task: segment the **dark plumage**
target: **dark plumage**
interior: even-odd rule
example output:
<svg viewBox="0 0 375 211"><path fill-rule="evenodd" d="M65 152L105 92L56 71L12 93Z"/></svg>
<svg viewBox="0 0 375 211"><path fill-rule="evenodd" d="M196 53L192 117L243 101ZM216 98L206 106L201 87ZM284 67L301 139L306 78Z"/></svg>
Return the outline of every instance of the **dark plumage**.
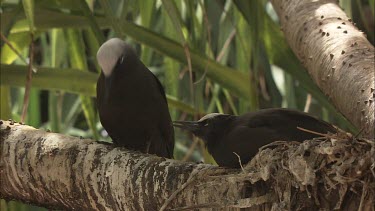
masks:
<svg viewBox="0 0 375 211"><path fill-rule="evenodd" d="M138 58L133 48L118 38L113 38L104 43L98 51L97 58L102 70L97 83L97 105L101 122L104 127L113 141L115 145L127 147L126 148L169 158L173 158L174 140L174 132L168 108L166 97L162 86L159 81Z"/></svg>
<svg viewBox="0 0 375 211"><path fill-rule="evenodd" d="M259 148L274 141L302 141L314 138L320 136L314 134L302 131L296 128L298 127L325 134L329 132L336 133L337 129L328 123L311 116L307 113L286 109L274 108L276 109L265 109L238 116L223 114L209 114L198 121L175 121L173 126L188 130L203 140L209 152L220 166L236 168L240 167L238 157L232 152L236 152L240 157L243 164L247 163L257 153Z"/></svg>

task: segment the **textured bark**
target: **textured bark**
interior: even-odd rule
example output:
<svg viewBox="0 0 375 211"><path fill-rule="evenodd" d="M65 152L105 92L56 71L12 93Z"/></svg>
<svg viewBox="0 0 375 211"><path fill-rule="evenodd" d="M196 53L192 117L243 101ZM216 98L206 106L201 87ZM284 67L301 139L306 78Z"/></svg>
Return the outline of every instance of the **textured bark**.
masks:
<svg viewBox="0 0 375 211"><path fill-rule="evenodd" d="M0 197L8 199L15 199L51 208L87 210L157 210L162 206L166 199L186 182L191 179L193 185L189 185L170 202L169 207L184 207L190 205L207 204L215 202L216 206L224 206L228 203L240 199L246 184L233 181L228 177L220 176L238 172L238 170L228 170L209 165L189 163L185 163L130 151L95 142L91 140L81 139L35 129L29 126L16 124L12 125L8 122L4 122L1 126L1 170L0 174L1 182Z"/></svg>
<svg viewBox="0 0 375 211"><path fill-rule="evenodd" d="M310 0L272 0L273 5L280 19L282 29L289 44L294 52L307 69L310 75L320 88L329 98L340 112L350 121L361 130L363 130L363 136L370 138L374 138L374 116L375 94L374 75L375 73L374 48L368 40L363 32L359 31L337 4L337 1L329 0L312 1Z"/></svg>
<svg viewBox="0 0 375 211"><path fill-rule="evenodd" d="M0 197L9 200L18 200L54 209L81 210L188 210L194 208L215 208L215 210L237 210L242 207L252 210L315 210L319 208L333 209L335 207L344 210L373 210L375 189L374 177L371 173L371 163L374 167L374 142L349 140L337 142L338 137L323 141L309 141L302 144L289 142L283 142L264 149L242 170L232 170L201 164L187 163L129 151L122 148L114 148L110 145L96 143L90 140L76 138L35 129L31 127L7 121L2 121L0 127L1 136L0 175L1 180Z"/></svg>

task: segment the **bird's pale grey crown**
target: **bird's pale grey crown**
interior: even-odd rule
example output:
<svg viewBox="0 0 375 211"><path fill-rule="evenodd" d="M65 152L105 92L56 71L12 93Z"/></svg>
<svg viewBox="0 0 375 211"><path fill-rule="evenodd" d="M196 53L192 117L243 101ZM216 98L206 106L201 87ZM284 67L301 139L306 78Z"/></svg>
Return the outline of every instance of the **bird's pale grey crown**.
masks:
<svg viewBox="0 0 375 211"><path fill-rule="evenodd" d="M216 113L211 113L209 114L208 114L202 117L199 121L200 122L201 122L208 119L214 118L215 116L219 116L224 114Z"/></svg>
<svg viewBox="0 0 375 211"><path fill-rule="evenodd" d="M112 38L104 43L99 49L97 53L97 59L99 64L102 69L103 73L106 77L108 77L112 74L113 70L119 59L123 56L124 50L126 47L126 45L124 41L118 38Z"/></svg>

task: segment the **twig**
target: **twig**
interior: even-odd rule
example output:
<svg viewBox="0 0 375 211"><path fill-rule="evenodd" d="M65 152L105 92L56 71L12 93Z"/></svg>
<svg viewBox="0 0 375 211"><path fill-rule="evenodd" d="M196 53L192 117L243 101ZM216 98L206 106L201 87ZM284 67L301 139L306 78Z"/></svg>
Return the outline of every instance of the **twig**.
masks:
<svg viewBox="0 0 375 211"><path fill-rule="evenodd" d="M305 132L311 133L317 135L319 135L323 137L330 138L334 138L334 137L328 134L325 134L309 130L304 128L298 127L296 128L298 129Z"/></svg>
<svg viewBox="0 0 375 211"><path fill-rule="evenodd" d="M270 143L263 146L258 149L258 153L264 149L269 147L272 146L287 145L289 146L295 144L300 144L300 142L294 141L285 141L281 140L279 141L275 141Z"/></svg>
<svg viewBox="0 0 375 211"><path fill-rule="evenodd" d="M251 207L255 205L260 205L271 202L275 201L278 198L272 193L267 193L267 194L260 196L252 197L250 198L240 199L237 201L232 205L228 205L228 207L237 208L247 208Z"/></svg>
<svg viewBox="0 0 375 211"><path fill-rule="evenodd" d="M190 80L190 86L191 98L193 101L194 103L194 90L193 73L191 59L191 57L189 47L187 42L185 42L183 46L185 55L187 60L188 67Z"/></svg>
<svg viewBox="0 0 375 211"><path fill-rule="evenodd" d="M259 82L260 92L265 100L268 101L271 99L270 95L267 90L267 82L266 82L264 74L259 74L259 80L258 78Z"/></svg>
<svg viewBox="0 0 375 211"><path fill-rule="evenodd" d="M364 131L365 128L362 128L354 137L354 138L358 138L360 134Z"/></svg>
<svg viewBox="0 0 375 211"><path fill-rule="evenodd" d="M233 152L238 158L239 163L241 168L244 173L245 173L245 170L244 170L240 156L235 152Z"/></svg>
<svg viewBox="0 0 375 211"><path fill-rule="evenodd" d="M183 190L191 183L195 180L196 177L195 176L199 173L206 168L208 167L204 166L198 166L197 168L193 170L188 179L181 187L171 194L167 200L166 200L162 206L159 211L164 211L172 200L176 198L177 194L178 194Z"/></svg>
<svg viewBox="0 0 375 211"><path fill-rule="evenodd" d="M275 200L276 200L276 196L271 193L269 193L264 195L256 197L247 198L238 200L233 203L228 203L226 204L225 202L217 203L218 202L207 203L194 205L182 207L171 209L171 210L175 211L190 210L206 208L221 208L225 207L236 208L247 208L252 207L256 205L260 205L271 202Z"/></svg>
<svg viewBox="0 0 375 211"><path fill-rule="evenodd" d="M28 72L26 77L26 81L24 99L22 113L21 118L21 122L25 122L26 117L28 108L30 93L32 79L32 75L33 69L32 67L34 50L34 37L32 33L30 34L31 38L31 41L29 51L29 59L30 57L28 68Z"/></svg>
<svg viewBox="0 0 375 211"><path fill-rule="evenodd" d="M208 45L211 46L211 24L210 26L209 22L205 7L203 6L201 1L197 1L199 2L198 4L202 7L203 19L203 20L205 24L202 24L205 26L207 33L207 37ZM199 83L205 78L207 73L207 69L208 63L205 64L204 72L200 78L195 82L194 83L194 84L198 84Z"/></svg>
<svg viewBox="0 0 375 211"><path fill-rule="evenodd" d="M362 184L362 192L360 202L358 209L359 210L365 210L363 209L364 205L365 196L367 195L368 183L366 180L366 182L367 184Z"/></svg>
<svg viewBox="0 0 375 211"><path fill-rule="evenodd" d="M304 112L308 112L309 111L312 99L312 95L311 94L307 94L306 102L305 103Z"/></svg>
<svg viewBox="0 0 375 211"><path fill-rule="evenodd" d="M220 52L219 53L219 54L216 59L217 62L221 61L231 42L236 34L236 30L237 29L233 28L230 34L226 40Z"/></svg>
<svg viewBox="0 0 375 211"><path fill-rule="evenodd" d="M192 210L207 208L221 208L224 206L217 203L203 203L205 204L200 204L188 206L175 208L171 209L171 210L175 211Z"/></svg>
<svg viewBox="0 0 375 211"><path fill-rule="evenodd" d="M18 51L12 44L13 43L10 43L8 39L0 32L1 39L6 43L9 47L20 59L22 61L26 64L30 64L27 61Z"/></svg>
<svg viewBox="0 0 375 211"><path fill-rule="evenodd" d="M178 78L181 80L184 76L187 71L188 73L188 69L189 68L186 67L182 68L182 69L179 74Z"/></svg>
<svg viewBox="0 0 375 211"><path fill-rule="evenodd" d="M191 156L198 142L197 138L193 138L193 142L190 147L186 154L185 155L182 160L184 162L188 160Z"/></svg>
<svg viewBox="0 0 375 211"><path fill-rule="evenodd" d="M234 28L231 32L227 39L226 40L216 59L217 62L221 61L224 56L226 51L230 44L236 34L236 29ZM199 79L194 83L196 84L200 83L205 77L207 72L207 67L206 65L204 74L202 75L200 79ZM208 35L209 43L211 42L210 39L210 34L208 31Z"/></svg>

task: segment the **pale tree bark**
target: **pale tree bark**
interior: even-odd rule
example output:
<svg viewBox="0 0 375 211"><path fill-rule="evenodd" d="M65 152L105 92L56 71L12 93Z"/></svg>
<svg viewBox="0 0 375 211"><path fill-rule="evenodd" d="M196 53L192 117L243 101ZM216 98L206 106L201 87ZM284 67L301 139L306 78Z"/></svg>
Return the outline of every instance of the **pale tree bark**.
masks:
<svg viewBox="0 0 375 211"><path fill-rule="evenodd" d="M1 137L0 176L1 180L0 197L9 200L18 200L54 209L81 210L188 210L194 208L221 210L236 210L240 208L248 208L252 210L315 210L319 208L349 210L374 210L375 182L374 169L374 145L372 141L354 139L344 136L327 137L323 140L306 141L302 144L290 142L279 142L261 150L253 160L241 170L226 169L209 165L189 163L128 151L122 148L115 148L109 145L49 132L7 121L2 121L0 127Z"/></svg>
<svg viewBox="0 0 375 211"><path fill-rule="evenodd" d="M375 73L374 48L366 38L365 34L357 29L354 23L350 20L342 9L337 5L337 1L331 0L320 0L316 1L306 0L272 0L272 3L280 19L282 29L289 44L294 52L307 69L310 75L323 92L343 115L363 132L364 137L374 138L374 118L375 92L374 77Z"/></svg>

